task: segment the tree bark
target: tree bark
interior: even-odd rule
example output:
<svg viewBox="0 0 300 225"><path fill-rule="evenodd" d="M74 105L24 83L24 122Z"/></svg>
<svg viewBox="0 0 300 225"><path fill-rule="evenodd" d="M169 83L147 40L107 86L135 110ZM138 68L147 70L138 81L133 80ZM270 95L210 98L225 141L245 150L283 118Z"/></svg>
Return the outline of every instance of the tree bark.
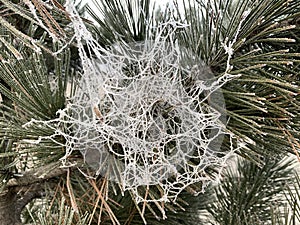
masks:
<svg viewBox="0 0 300 225"><path fill-rule="evenodd" d="M3 225L21 225L20 215L21 214L17 215L19 213L14 213L19 210L17 210L17 193L15 193L12 189L8 189L0 193L0 224Z"/></svg>
<svg viewBox="0 0 300 225"><path fill-rule="evenodd" d="M61 177L65 175L67 170L59 167L59 162L54 162L42 167L32 170L24 172L22 176L16 177L9 179L4 190L0 192L0 225L21 225L21 215L22 211L26 205L34 199L42 197L44 192L44 186L46 182L49 187L57 185L53 178ZM78 162L74 161L74 165L78 165ZM72 169L77 167L73 166Z"/></svg>

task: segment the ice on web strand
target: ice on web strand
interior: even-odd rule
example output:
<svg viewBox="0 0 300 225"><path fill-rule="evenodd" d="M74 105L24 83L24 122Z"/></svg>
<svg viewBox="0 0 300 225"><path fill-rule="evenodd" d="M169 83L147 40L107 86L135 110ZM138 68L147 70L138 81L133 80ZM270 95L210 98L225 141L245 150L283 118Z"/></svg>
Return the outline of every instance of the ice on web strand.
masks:
<svg viewBox="0 0 300 225"><path fill-rule="evenodd" d="M234 51L232 47L236 40L223 44L228 56L227 69L221 77L215 79L202 62L197 60L188 50L179 46L174 40L174 32L184 26L173 21L167 22L158 26L153 39L140 43L127 44L121 43L115 45L108 51L99 46L88 31L70 1L66 1L66 8L71 18L83 67L83 73L75 94L65 109L58 112L60 118L50 121L32 121L25 126L29 126L33 123L40 123L50 127L55 131L53 137L40 137L54 140L55 135L62 135L65 139L66 156L62 159L63 163L73 151L80 151L88 165L94 168L98 173L119 184L123 191L130 190L134 195L137 202L146 201L162 201L175 200L178 194L185 188L194 183L201 182L205 183L210 180L204 171L208 167L222 168L234 149L221 150L220 146L225 135L232 136L226 131L224 117L213 105L225 107L224 101L220 88L227 82L236 77L230 74L230 59ZM155 186L162 192L160 196L148 198L140 194L139 188ZM88 57L82 43L89 51L94 53L94 57Z"/></svg>

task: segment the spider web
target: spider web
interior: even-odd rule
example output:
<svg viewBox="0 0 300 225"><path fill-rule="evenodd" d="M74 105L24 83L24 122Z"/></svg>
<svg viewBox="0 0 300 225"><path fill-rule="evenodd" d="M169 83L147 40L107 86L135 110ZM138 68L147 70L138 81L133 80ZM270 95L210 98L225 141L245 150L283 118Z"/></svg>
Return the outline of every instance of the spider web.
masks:
<svg viewBox="0 0 300 225"><path fill-rule="evenodd" d="M226 119L224 99L220 88L227 82L236 77L228 73L230 69L230 59L233 53L232 46L235 40L223 45L228 54L227 70L221 76L215 77L206 65L187 49L176 43L175 32L188 26L172 20L163 23L154 28L154 33L143 42L129 43L120 42L112 46L108 50L100 46L87 29L81 19L71 1L67 1L65 5L71 20L71 26L74 30L83 69L82 75L75 93L71 98L66 108L59 111L59 118L51 121L32 121L24 126L30 126L30 123L43 123L55 130L53 137L41 137L53 139L56 134L64 137L66 141L63 145L67 152L61 162L66 163L68 157L74 151L80 151L84 158L85 162L99 174L114 182L118 183L123 192L127 190L132 192L137 202L165 201L174 200L181 191L192 184L202 182L203 189L212 178L207 175L206 170L209 166L220 171L234 150L232 146L225 151L221 146L224 136L228 136L231 143L232 135L225 128ZM147 197L140 191L140 187L153 187L160 191L160 195Z"/></svg>

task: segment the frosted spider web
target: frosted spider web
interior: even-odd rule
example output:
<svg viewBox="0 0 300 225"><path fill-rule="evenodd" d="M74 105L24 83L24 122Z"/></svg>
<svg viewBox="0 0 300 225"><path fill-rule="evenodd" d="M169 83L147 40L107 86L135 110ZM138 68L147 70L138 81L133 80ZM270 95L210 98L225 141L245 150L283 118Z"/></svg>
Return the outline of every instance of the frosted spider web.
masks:
<svg viewBox="0 0 300 225"><path fill-rule="evenodd" d="M181 191L192 184L202 182L204 187L212 178L205 173L207 166L222 170L227 159L233 151L233 146L226 151L220 148L225 134L231 139L231 134L226 131L224 109L225 105L222 93L220 89L225 83L236 77L228 73L230 69L230 59L233 53L232 46L235 40L224 46L228 54L227 68L224 74L216 79L203 62L175 41L174 33L179 29L184 29L187 25L171 20L154 28L154 33L144 42L127 44L122 42L117 43L107 50L100 46L86 28L71 1L66 1L66 9L70 16L83 68L83 72L74 96L72 96L66 108L59 111L59 119L43 122L55 130L55 135L62 135L66 141L63 145L66 150L66 155L62 160L65 164L68 157L74 151L80 151L84 158L85 162L99 174L114 182L118 183L123 192L127 190L132 192L137 202L164 201L174 200ZM159 196L146 197L139 191L140 187L148 187L155 186L162 192Z"/></svg>

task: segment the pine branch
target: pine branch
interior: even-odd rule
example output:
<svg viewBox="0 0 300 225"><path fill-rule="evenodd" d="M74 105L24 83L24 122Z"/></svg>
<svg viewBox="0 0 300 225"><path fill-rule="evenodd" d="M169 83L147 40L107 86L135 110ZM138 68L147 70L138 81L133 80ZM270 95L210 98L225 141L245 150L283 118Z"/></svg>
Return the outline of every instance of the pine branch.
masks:
<svg viewBox="0 0 300 225"><path fill-rule="evenodd" d="M265 164L260 167L251 162L244 160L238 160L237 171L230 169L223 175L225 175L221 183L215 188L216 200L211 206L206 209L214 216L215 220L221 224L227 225L246 224L265 224L271 221L273 209L282 207L286 202L284 194L285 187L293 181L292 170L294 161L289 159L277 160L266 160Z"/></svg>
<svg viewBox="0 0 300 225"><path fill-rule="evenodd" d="M36 183L41 183L41 182L54 177L58 177L64 174L66 174L66 170L62 168L60 168L60 162L54 162L44 166L36 168L37 169L30 170L23 173L14 178L10 179L7 183L7 187L13 187L20 186L18 187L27 186Z"/></svg>

